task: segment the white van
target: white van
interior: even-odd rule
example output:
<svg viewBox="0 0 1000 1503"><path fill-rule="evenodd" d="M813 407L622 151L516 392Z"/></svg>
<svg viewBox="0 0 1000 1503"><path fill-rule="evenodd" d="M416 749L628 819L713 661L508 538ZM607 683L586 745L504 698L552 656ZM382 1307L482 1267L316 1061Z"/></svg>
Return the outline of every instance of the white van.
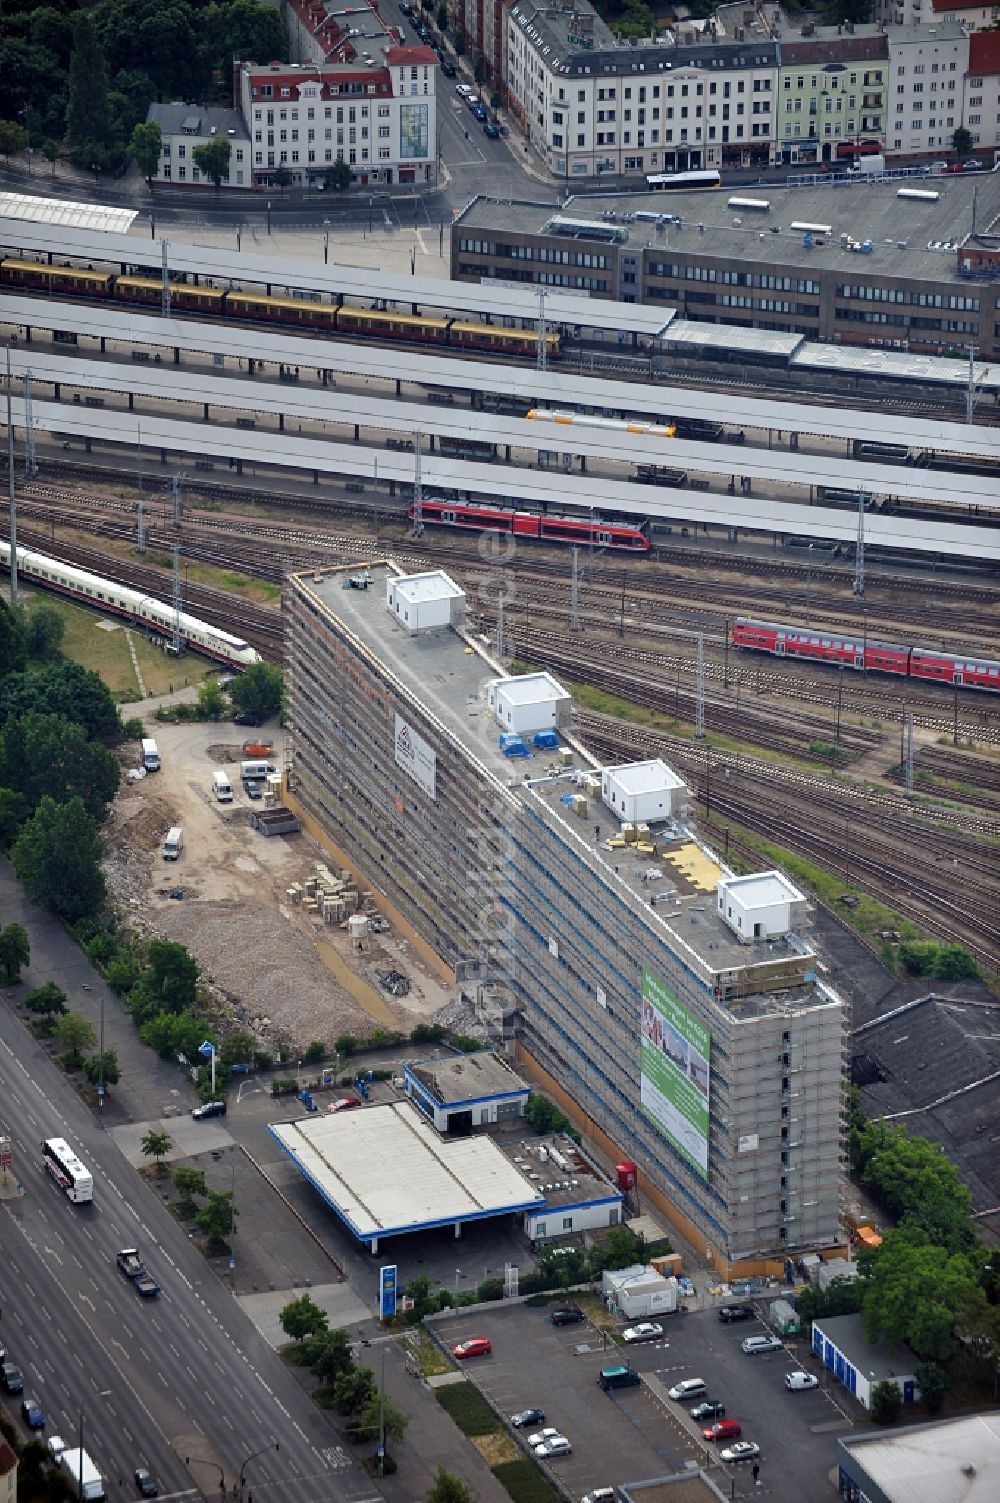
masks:
<svg viewBox="0 0 1000 1503"><path fill-rule="evenodd" d="M144 738L141 743L142 764L147 772L160 770L161 764L156 741L151 738Z"/></svg>
<svg viewBox="0 0 1000 1503"><path fill-rule="evenodd" d="M227 773L221 769L216 769L213 774L213 789L218 802L233 802L233 791Z"/></svg>
<svg viewBox="0 0 1000 1503"><path fill-rule="evenodd" d="M703 1397L707 1395L707 1386L703 1380L699 1378L682 1380L668 1390L669 1397L673 1400L682 1402L692 1399Z"/></svg>
<svg viewBox="0 0 1000 1503"><path fill-rule="evenodd" d="M271 773L276 772L276 767L265 759L242 760L240 771L241 779L263 780Z"/></svg>
<svg viewBox="0 0 1000 1503"><path fill-rule="evenodd" d="M174 861L178 860L183 844L183 835L181 827L171 827L165 839L163 849L163 859Z"/></svg>

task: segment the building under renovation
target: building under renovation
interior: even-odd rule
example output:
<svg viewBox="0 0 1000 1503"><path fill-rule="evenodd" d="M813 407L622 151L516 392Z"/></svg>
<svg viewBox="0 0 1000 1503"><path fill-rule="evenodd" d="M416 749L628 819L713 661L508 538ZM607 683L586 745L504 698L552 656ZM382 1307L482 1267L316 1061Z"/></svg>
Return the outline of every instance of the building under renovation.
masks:
<svg viewBox="0 0 1000 1503"><path fill-rule="evenodd" d="M573 735L571 696L547 673L510 677L464 629L464 594L443 572L405 578L393 564L379 564L363 577L340 568L291 576L288 599L294 801L441 955L487 1012L516 1013L518 1057L607 1153L636 1163L639 1188L725 1272L747 1269L838 1243L846 1016L843 1002L818 978L803 895L778 870L737 877L700 841L688 822L685 784L660 760L601 767Z"/></svg>

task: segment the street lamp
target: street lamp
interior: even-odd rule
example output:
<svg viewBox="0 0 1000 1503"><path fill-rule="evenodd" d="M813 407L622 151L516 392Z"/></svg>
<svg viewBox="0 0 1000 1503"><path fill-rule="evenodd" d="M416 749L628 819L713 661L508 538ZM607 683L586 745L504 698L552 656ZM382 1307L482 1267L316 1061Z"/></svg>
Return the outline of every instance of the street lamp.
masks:
<svg viewBox="0 0 1000 1503"><path fill-rule="evenodd" d="M226 1488L224 1470L221 1464L216 1461L207 1459L185 1456L184 1460L185 1466L189 1467L193 1464L213 1466L218 1468L220 1476L219 1486L220 1492L220 1498L225 1498L226 1492Z"/></svg>
<svg viewBox="0 0 1000 1503"><path fill-rule="evenodd" d="M95 189L99 187L99 178L101 169L98 163L92 164L92 169L95 175Z"/></svg>
<svg viewBox="0 0 1000 1503"><path fill-rule="evenodd" d="M245 1480L245 1472L248 1465L254 1460L272 1450L276 1452L280 1452L280 1442L274 1441L247 1457L241 1465L239 1479L239 1497L242 1503Z"/></svg>
<svg viewBox="0 0 1000 1503"><path fill-rule="evenodd" d="M328 265L329 233L329 229L330 221L325 219L324 224L325 226L323 239L324 245L324 265Z"/></svg>
<svg viewBox="0 0 1000 1503"><path fill-rule="evenodd" d="M30 111L27 104L24 109L18 112L19 116L24 119L25 124L26 140L25 150L27 170L27 174L31 176L31 155L30 132Z"/></svg>

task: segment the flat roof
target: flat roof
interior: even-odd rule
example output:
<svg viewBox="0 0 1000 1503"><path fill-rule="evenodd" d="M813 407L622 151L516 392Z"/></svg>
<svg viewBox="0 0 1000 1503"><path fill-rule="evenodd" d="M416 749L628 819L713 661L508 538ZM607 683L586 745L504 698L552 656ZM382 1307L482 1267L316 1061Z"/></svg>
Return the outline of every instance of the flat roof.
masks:
<svg viewBox="0 0 1000 1503"><path fill-rule="evenodd" d="M606 1178L569 1137L558 1133L512 1141L508 1139L500 1140L503 1151L518 1171L544 1195L545 1208L560 1209L606 1201L623 1201L623 1193Z"/></svg>
<svg viewBox="0 0 1000 1503"><path fill-rule="evenodd" d="M489 1136L443 1138L410 1102L404 1102L268 1125L269 1134L360 1241L517 1212L544 1204L544 1198Z"/></svg>
<svg viewBox="0 0 1000 1503"><path fill-rule="evenodd" d="M888 1503L992 1503L1000 1491L1000 1414L976 1414L879 1433L841 1436L839 1445L860 1465Z"/></svg>
<svg viewBox="0 0 1000 1503"><path fill-rule="evenodd" d="M530 705L568 700L572 696L549 673L541 671L523 675L508 676L495 681L494 687L513 705Z"/></svg>
<svg viewBox="0 0 1000 1503"><path fill-rule="evenodd" d="M910 1349L901 1343L892 1343L882 1337L873 1343L867 1340L862 1315L855 1313L826 1318L817 1317L814 1323L856 1369L874 1383L890 1377L900 1379L911 1376L918 1360Z"/></svg>
<svg viewBox="0 0 1000 1503"><path fill-rule="evenodd" d="M613 777L622 791L628 796L635 796L667 788L672 789L686 786L685 781L661 760L657 758L633 763L610 766L604 769L609 777Z"/></svg>
<svg viewBox="0 0 1000 1503"><path fill-rule="evenodd" d="M710 324L678 319L669 326L662 338L667 346L684 347L688 346L766 354L790 358L796 354L805 343L805 335L800 333L788 333L732 324Z"/></svg>
<svg viewBox="0 0 1000 1503"><path fill-rule="evenodd" d="M124 233L129 230L139 211L113 206L78 202L12 192L0 192L0 218L32 222L38 225L61 226L80 229Z"/></svg>
<svg viewBox="0 0 1000 1503"><path fill-rule="evenodd" d="M765 873L753 874L724 879L727 892L736 892L741 902L750 907L757 908L801 900L805 897L780 871L770 871Z"/></svg>
<svg viewBox="0 0 1000 1503"><path fill-rule="evenodd" d="M416 603L464 597L465 592L442 569L418 574L407 575L395 581L395 590L398 595L412 603Z"/></svg>
<svg viewBox="0 0 1000 1503"><path fill-rule="evenodd" d="M496 1096L530 1092L530 1088L501 1056L488 1049L476 1053L444 1056L405 1064L405 1070L424 1086L441 1104L449 1106Z"/></svg>

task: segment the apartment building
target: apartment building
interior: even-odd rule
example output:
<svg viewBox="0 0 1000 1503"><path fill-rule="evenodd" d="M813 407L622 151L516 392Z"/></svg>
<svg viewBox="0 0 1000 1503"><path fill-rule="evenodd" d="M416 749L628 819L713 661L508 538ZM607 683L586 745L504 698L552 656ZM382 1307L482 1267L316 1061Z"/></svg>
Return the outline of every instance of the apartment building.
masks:
<svg viewBox="0 0 1000 1503"><path fill-rule="evenodd" d="M777 870L737 878L701 840L689 822L684 782L658 761L600 767L571 733L568 693L546 673L510 678L464 625L464 594L441 572L407 577L391 563L375 563L366 589L347 589L343 568L291 575L287 591L290 715L294 746L290 796L318 838L328 840L454 970L460 987L489 1018L492 1007L516 1021L516 1056L608 1154L637 1163L642 1197L686 1233L725 1275L783 1266L783 1258L836 1245L844 1156L842 1100L847 1014L841 998L819 979L804 896Z"/></svg>
<svg viewBox="0 0 1000 1503"><path fill-rule="evenodd" d="M325 64L237 64L236 92L252 141L252 179L254 186L270 186L279 167L285 168L299 186L319 185L338 158L348 163L356 184L434 183L437 175L437 57L427 45L399 46L390 44L378 55L363 55L351 61Z"/></svg>
<svg viewBox="0 0 1000 1503"><path fill-rule="evenodd" d="M810 340L903 349L926 354L961 354L974 344L984 360L1000 356L1000 281L996 279L997 234L1000 229L1000 172L873 183L846 181L839 185L766 189L574 197L557 209L478 198L456 220L452 229L452 276L470 281L486 277L577 290L624 301L651 302L675 309L686 319L802 334Z"/></svg>
<svg viewBox="0 0 1000 1503"><path fill-rule="evenodd" d="M211 179L202 175L194 158L195 148L217 138L226 138L230 144L229 170L219 187L226 188L249 188L253 181L251 164L252 150L248 131L239 110L174 103L152 103L148 109L147 120L161 127L161 155L153 182L214 187Z"/></svg>
<svg viewBox="0 0 1000 1503"><path fill-rule="evenodd" d="M888 80L888 43L884 32L877 26L850 28L841 27L809 28L810 36L781 42L777 100L777 160L788 163L831 163L855 156L858 150L881 151L885 143L886 103Z"/></svg>
<svg viewBox="0 0 1000 1503"><path fill-rule="evenodd" d="M982 30L972 33L969 39L968 71L964 83L962 123L972 136L973 148L983 160L989 162L1000 143L1000 30Z"/></svg>
<svg viewBox="0 0 1000 1503"><path fill-rule="evenodd" d="M771 40L717 41L679 46L670 32L658 44L620 45L600 18L583 3L573 9L541 8L525 0L517 0L507 14L506 83L510 110L553 174L567 180L632 173L639 174L768 163L774 124L778 48Z"/></svg>
<svg viewBox="0 0 1000 1503"><path fill-rule="evenodd" d="M949 153L952 135L962 123L965 76L969 65L969 35L959 22L945 22L936 27L916 26L889 26L886 31L889 53L888 115L885 146L890 154Z"/></svg>

